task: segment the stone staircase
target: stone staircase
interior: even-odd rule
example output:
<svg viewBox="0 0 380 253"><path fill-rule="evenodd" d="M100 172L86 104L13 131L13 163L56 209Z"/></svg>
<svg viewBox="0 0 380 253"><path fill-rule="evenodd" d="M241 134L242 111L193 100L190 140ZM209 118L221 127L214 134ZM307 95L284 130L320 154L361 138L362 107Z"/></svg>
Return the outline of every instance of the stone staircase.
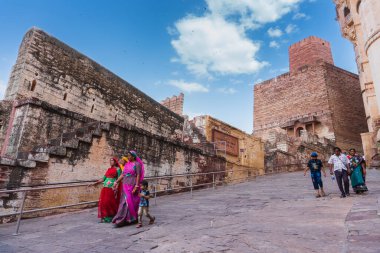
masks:
<svg viewBox="0 0 380 253"><path fill-rule="evenodd" d="M94 137L101 137L103 131L109 131L110 123L107 123L95 121L84 124L84 126L62 134L60 138L51 139L45 144L34 147L31 151L27 152L18 152L16 158L17 159L12 159L4 157L0 157L0 164L7 165L15 166L17 165L22 167L31 168L35 168L38 162L47 163L51 156L56 156L65 157L67 154L67 149L77 149L80 142L91 144Z"/></svg>

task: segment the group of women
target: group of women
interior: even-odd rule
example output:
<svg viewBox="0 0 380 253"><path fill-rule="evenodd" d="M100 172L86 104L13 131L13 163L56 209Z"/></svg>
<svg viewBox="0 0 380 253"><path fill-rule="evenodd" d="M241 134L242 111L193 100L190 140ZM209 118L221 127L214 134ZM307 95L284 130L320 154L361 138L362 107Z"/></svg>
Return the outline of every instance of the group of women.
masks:
<svg viewBox="0 0 380 253"><path fill-rule="evenodd" d="M138 211L140 198L139 195L141 182L144 180L144 164L135 151L129 151L125 157L122 157L119 162L116 158L110 158L110 165L102 179L100 179L94 183L88 186L92 186L103 183L103 187L100 194L98 206L98 216L102 222L110 223L111 222L115 224L115 226L121 226L137 222L138 218Z"/></svg>

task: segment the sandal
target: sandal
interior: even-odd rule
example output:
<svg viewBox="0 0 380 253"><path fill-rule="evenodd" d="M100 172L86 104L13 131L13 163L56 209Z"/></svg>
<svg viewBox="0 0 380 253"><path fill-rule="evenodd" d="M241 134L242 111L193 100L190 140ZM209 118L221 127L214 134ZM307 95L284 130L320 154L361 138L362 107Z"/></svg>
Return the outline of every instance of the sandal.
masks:
<svg viewBox="0 0 380 253"><path fill-rule="evenodd" d="M136 226L136 228L138 228L142 227L142 223L138 223Z"/></svg>
<svg viewBox="0 0 380 253"><path fill-rule="evenodd" d="M151 221L150 219L149 225L150 225L154 224L155 220L155 217L153 217Z"/></svg>

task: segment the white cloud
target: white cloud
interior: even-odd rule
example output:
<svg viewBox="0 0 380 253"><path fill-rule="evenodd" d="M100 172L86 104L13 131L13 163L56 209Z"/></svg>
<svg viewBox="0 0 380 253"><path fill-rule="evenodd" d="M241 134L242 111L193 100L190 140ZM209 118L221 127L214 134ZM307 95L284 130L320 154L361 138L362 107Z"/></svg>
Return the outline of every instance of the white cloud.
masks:
<svg viewBox="0 0 380 253"><path fill-rule="evenodd" d="M211 78L213 74L250 74L255 73L268 64L264 61L257 60L257 54L260 49L260 44L249 39L246 34L248 30L255 29L267 23L275 22L287 14L298 9L299 5L303 0L205 0L208 6L207 10L203 16L194 16L190 15L178 21L174 25L176 32L170 27L166 28L169 34L178 37L170 41L177 53L178 57L172 58L170 62L184 64L189 71L199 76L207 76ZM273 31L274 37L279 37L284 33L278 29Z"/></svg>
<svg viewBox="0 0 380 253"><path fill-rule="evenodd" d="M258 61L255 57L260 48L259 43L255 43L248 39L243 31L233 24L228 22L221 17L213 16L197 17L189 16L177 22L175 25L180 35L177 39L170 41L179 55L179 62L186 65L189 71L200 76L208 76L212 73L225 74L242 74L255 73L268 63Z"/></svg>
<svg viewBox="0 0 380 253"><path fill-rule="evenodd" d="M288 34L298 31L298 27L296 25L292 24L288 24L286 28L285 27L285 32Z"/></svg>
<svg viewBox="0 0 380 253"><path fill-rule="evenodd" d="M295 20L304 19L308 20L306 19L310 19L310 16L309 16L304 13L301 13L299 12L295 14L294 13L293 18Z"/></svg>
<svg viewBox="0 0 380 253"><path fill-rule="evenodd" d="M235 85L243 83L243 81L239 79L231 79L229 80L232 84L236 84Z"/></svg>
<svg viewBox="0 0 380 253"><path fill-rule="evenodd" d="M270 41L269 46L269 47L274 48L279 48L280 46L278 42L274 41Z"/></svg>
<svg viewBox="0 0 380 253"><path fill-rule="evenodd" d="M219 15L227 18L233 16L240 15L239 22L240 24L247 29L251 29L267 23L274 22L278 20L285 15L298 8L298 6L303 0L234 0L206 0L211 13L214 15Z"/></svg>
<svg viewBox="0 0 380 253"><path fill-rule="evenodd" d="M238 91L237 90L233 88L223 87L222 88L218 88L217 91L221 93L228 94L234 94Z"/></svg>
<svg viewBox="0 0 380 253"><path fill-rule="evenodd" d="M176 87L185 92L191 93L192 92L202 92L204 93L209 92L209 89L206 87L198 83L194 82L186 82L182 80L169 80L169 84Z"/></svg>
<svg viewBox="0 0 380 253"><path fill-rule="evenodd" d="M284 34L283 33L279 28L271 28L273 27L269 28L267 32L270 37L280 37Z"/></svg>

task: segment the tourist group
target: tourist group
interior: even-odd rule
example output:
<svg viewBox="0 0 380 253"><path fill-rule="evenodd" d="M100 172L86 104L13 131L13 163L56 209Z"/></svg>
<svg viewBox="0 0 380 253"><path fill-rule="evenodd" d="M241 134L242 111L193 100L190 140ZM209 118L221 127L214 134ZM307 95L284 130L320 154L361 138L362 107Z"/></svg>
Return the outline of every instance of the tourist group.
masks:
<svg viewBox="0 0 380 253"><path fill-rule="evenodd" d="M148 188L148 182L144 178L144 164L135 151L129 151L126 156L124 156L119 160L116 158L110 158L110 166L103 177L94 183L93 183L88 186L94 186L103 182L103 187L100 194L98 206L98 216L101 220L101 222L109 223L111 222L115 224L115 227L120 227L129 224L137 223L138 228L142 226L142 218L143 214L150 219L149 224L154 224L155 218L149 214L149 202L150 194Z"/></svg>
<svg viewBox="0 0 380 253"><path fill-rule="evenodd" d="M328 159L329 168L332 180L336 180L341 194L340 198L344 198L350 195L349 178L351 179L351 184L354 192L358 194L369 190L368 189L365 184L366 170L366 166L365 159L360 155L353 148L349 150L349 154L342 153L342 150L338 147L334 147L334 154ZM322 161L318 159L318 155L315 151L311 153L311 158L308 162L307 167L304 172L305 177L307 171L310 170L312 182L315 190L317 198L325 196L325 192L324 192L321 172L323 172L325 178L326 174Z"/></svg>

